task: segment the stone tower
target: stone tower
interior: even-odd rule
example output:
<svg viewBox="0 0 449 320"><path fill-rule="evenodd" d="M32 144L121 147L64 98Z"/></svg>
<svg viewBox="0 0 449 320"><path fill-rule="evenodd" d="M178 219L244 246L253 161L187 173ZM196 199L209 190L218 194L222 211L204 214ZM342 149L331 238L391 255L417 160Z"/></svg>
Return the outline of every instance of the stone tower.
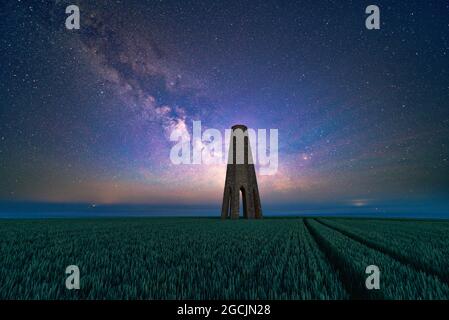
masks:
<svg viewBox="0 0 449 320"><path fill-rule="evenodd" d="M240 193L242 195L243 211L243 217L246 219L258 219L262 218L262 212L257 182L255 170L249 140L247 127L243 125L235 125L232 127L231 140L229 146L229 153L223 199L222 210L221 215L222 219L230 218L234 220L239 218Z"/></svg>

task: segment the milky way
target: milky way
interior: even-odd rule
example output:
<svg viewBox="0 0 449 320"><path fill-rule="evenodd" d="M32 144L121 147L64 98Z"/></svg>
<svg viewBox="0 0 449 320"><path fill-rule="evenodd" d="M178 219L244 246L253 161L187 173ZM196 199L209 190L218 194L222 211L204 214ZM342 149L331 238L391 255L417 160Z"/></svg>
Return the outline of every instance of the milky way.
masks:
<svg viewBox="0 0 449 320"><path fill-rule="evenodd" d="M273 1L110 1L106 2L76 1L81 11L81 30L66 30L64 26L66 1L16 2L6 3L1 25L1 67L0 201L174 204L219 204L222 195L225 171L224 165L173 165L168 156L174 143L168 138L174 129L180 129L191 135L192 121L200 119L204 128L216 128L222 132L236 123L244 123L250 128L279 129L279 170L274 176L258 176L263 203L274 207L289 204L291 208L341 207L345 209L366 207L387 211L396 206L405 211L420 206L423 211L448 211L449 178L449 5L441 1L396 3L377 1L381 11L381 30L370 31L365 28L364 4L357 1L297 1L289 3Z"/></svg>

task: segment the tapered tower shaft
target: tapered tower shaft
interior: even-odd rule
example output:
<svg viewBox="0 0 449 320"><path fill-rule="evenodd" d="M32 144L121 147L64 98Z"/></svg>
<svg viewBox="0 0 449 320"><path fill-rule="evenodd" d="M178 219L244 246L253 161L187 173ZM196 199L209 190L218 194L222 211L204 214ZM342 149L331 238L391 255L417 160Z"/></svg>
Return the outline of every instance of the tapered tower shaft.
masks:
<svg viewBox="0 0 449 320"><path fill-rule="evenodd" d="M229 146L229 153L223 199L222 210L221 215L222 219L230 218L233 219L238 219L240 210L240 197L242 197L243 209L242 207L243 218L250 219L258 219L262 218L262 211L254 164L253 161L248 133L247 127L243 125L236 125L232 127L231 140Z"/></svg>

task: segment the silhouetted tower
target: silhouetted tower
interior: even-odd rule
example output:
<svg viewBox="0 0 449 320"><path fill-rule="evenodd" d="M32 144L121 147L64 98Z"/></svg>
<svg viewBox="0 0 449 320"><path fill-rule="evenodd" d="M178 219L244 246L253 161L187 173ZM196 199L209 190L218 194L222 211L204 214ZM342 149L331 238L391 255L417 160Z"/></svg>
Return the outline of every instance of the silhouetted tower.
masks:
<svg viewBox="0 0 449 320"><path fill-rule="evenodd" d="M235 219L239 218L240 193L242 194L243 210L243 217L247 219L258 219L262 218L262 212L257 182L255 170L248 135L247 127L243 125L233 125L230 142L225 184L221 216L223 220L227 218Z"/></svg>

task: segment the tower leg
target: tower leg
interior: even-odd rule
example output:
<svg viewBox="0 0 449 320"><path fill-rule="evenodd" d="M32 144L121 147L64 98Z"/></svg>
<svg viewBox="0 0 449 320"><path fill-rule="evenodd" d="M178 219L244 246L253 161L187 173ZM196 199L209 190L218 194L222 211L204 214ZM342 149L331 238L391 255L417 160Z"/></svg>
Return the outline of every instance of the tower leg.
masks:
<svg viewBox="0 0 449 320"><path fill-rule="evenodd" d="M262 213L260 201L260 198L257 190L256 189L253 191L254 203L254 214L256 219L262 219Z"/></svg>
<svg viewBox="0 0 449 320"><path fill-rule="evenodd" d="M253 198L254 200L254 194L253 194L250 189L247 193L246 197L247 207L247 218L250 219L254 219L255 217L255 212L254 203Z"/></svg>
<svg viewBox="0 0 449 320"><path fill-rule="evenodd" d="M232 206L232 198L231 189L229 188L225 188L223 199L222 207L221 216L222 219L226 219L230 217L230 210Z"/></svg>

